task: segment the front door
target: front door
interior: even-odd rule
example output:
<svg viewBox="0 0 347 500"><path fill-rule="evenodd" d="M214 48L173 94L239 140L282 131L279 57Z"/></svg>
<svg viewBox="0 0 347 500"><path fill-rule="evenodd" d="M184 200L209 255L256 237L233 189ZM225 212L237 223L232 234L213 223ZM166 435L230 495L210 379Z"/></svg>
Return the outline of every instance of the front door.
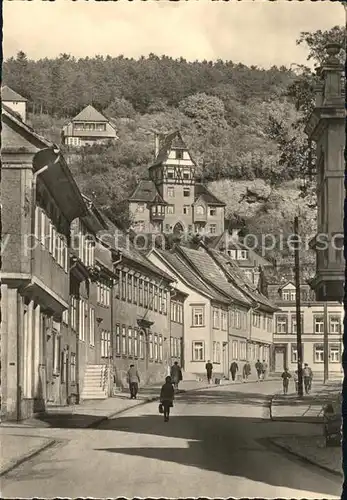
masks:
<svg viewBox="0 0 347 500"><path fill-rule="evenodd" d="M285 352L283 348L279 349L276 349L275 352L275 372L283 372L283 371L285 367Z"/></svg>

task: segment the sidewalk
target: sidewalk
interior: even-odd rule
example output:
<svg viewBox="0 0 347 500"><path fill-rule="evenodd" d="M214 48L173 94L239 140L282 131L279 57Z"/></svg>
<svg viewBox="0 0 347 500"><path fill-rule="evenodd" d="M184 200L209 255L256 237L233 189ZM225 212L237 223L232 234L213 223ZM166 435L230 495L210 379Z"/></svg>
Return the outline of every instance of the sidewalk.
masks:
<svg viewBox="0 0 347 500"><path fill-rule="evenodd" d="M292 394L284 395L280 392L276 393L271 400L270 410L271 420L276 421L298 422L317 423L321 423L323 419L323 406L329 402L336 400L338 396L342 391L342 380L329 382L325 386L322 381L316 382L310 394L299 398L296 393Z"/></svg>

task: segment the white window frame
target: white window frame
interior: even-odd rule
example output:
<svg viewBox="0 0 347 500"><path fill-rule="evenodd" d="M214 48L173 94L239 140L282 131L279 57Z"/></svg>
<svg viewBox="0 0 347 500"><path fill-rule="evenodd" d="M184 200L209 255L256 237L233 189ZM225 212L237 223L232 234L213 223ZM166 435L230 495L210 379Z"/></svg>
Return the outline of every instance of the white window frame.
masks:
<svg viewBox="0 0 347 500"><path fill-rule="evenodd" d="M238 360L239 350L239 344L238 340L232 340L232 359L234 360Z"/></svg>
<svg viewBox="0 0 347 500"><path fill-rule="evenodd" d="M314 317L314 333L317 334L323 334L324 332L324 316L322 315L318 315Z"/></svg>
<svg viewBox="0 0 347 500"><path fill-rule="evenodd" d="M337 345L330 345L329 348L329 362L334 363L340 363L340 358L341 350L339 346Z"/></svg>
<svg viewBox="0 0 347 500"><path fill-rule="evenodd" d="M159 335L158 342L158 352L159 362L162 362L163 360L163 339L162 335Z"/></svg>
<svg viewBox="0 0 347 500"><path fill-rule="evenodd" d="M175 191L174 187L170 186L167 188L167 192L168 198L174 198L175 196Z"/></svg>
<svg viewBox="0 0 347 500"><path fill-rule="evenodd" d="M209 224L209 233L212 234L216 234L217 230L217 224Z"/></svg>
<svg viewBox="0 0 347 500"><path fill-rule="evenodd" d="M89 342L90 346L94 347L95 345L95 312L94 308L90 307L89 310Z"/></svg>
<svg viewBox="0 0 347 500"><path fill-rule="evenodd" d="M341 317L338 315L333 315L333 314L329 316L329 333L332 334L341 334Z"/></svg>
<svg viewBox="0 0 347 500"><path fill-rule="evenodd" d="M70 381L71 383L75 383L76 381L76 354L71 352L70 355Z"/></svg>
<svg viewBox="0 0 347 500"><path fill-rule="evenodd" d="M321 344L315 344L313 347L313 362L319 364L324 363L324 346Z"/></svg>
<svg viewBox="0 0 347 500"><path fill-rule="evenodd" d="M219 309L215 308L213 308L213 328L216 329L220 329L220 313Z"/></svg>
<svg viewBox="0 0 347 500"><path fill-rule="evenodd" d="M205 306L203 305L201 306L192 306L192 326L195 327L204 327L205 325Z"/></svg>
<svg viewBox="0 0 347 500"><path fill-rule="evenodd" d="M280 315L276 316L276 333L279 334L287 334L288 332L288 316L281 314L283 315ZM284 320L285 318L285 321L280 321L280 319ZM284 326L284 328L282 328L283 324ZM279 326L281 326L282 327L280 329Z"/></svg>
<svg viewBox="0 0 347 500"><path fill-rule="evenodd" d="M197 341L192 341L192 361L199 362L201 362L205 361L205 342L203 341L199 341L195 340Z"/></svg>
<svg viewBox="0 0 347 500"><path fill-rule="evenodd" d="M128 356L131 357L134 355L133 341L132 330L133 330L131 326L128 326L128 337L127 335L128 341Z"/></svg>
<svg viewBox="0 0 347 500"><path fill-rule="evenodd" d="M153 360L153 334L149 334L148 338L149 348L149 359L152 360Z"/></svg>
<svg viewBox="0 0 347 500"><path fill-rule="evenodd" d="M134 329L134 341L133 345L134 357L137 358L138 356L138 331L135 327Z"/></svg>

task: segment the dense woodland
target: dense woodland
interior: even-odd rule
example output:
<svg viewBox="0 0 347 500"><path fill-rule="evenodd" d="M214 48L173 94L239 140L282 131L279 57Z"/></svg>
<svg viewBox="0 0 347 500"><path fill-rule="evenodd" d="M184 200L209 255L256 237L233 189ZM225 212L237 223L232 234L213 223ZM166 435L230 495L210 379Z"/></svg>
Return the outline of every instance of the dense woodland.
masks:
<svg viewBox="0 0 347 500"><path fill-rule="evenodd" d="M140 177L145 177L154 153L154 131L167 132L179 128L196 161L200 178L227 204L227 217L245 220L248 232L290 234L294 215L299 213L301 218L301 231L305 236L315 231L315 202L313 177L309 168L314 162L314 150L307 140L303 131L305 122L313 107L314 83L318 77L315 71L303 66L273 67L267 70L226 61L189 62L182 58L177 60L165 56L159 57L153 54L136 60L123 57L97 56L93 58L76 59L68 54L62 54L57 58L34 61L21 51L16 58L10 58L3 63L4 82L29 100L30 122L35 129L55 142L60 143L60 133L63 123L90 103L112 120L118 131L119 140L107 146L84 147L82 151L67 151L70 166L81 189L106 211L111 220L129 224L126 199ZM344 28L336 27L327 32L303 33L297 43L307 45L309 58L319 66L324 58L324 46L327 41L339 41L344 47ZM279 249L274 255L285 260L289 253L284 249ZM307 252L307 260L313 257Z"/></svg>

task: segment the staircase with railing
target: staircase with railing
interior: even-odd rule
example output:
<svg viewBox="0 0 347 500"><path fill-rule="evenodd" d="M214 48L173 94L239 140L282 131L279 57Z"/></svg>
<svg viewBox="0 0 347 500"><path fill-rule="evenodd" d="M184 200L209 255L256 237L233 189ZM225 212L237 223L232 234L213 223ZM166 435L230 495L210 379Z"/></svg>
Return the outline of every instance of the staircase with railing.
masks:
<svg viewBox="0 0 347 500"><path fill-rule="evenodd" d="M108 367L105 365L87 365L85 370L84 381L83 387L81 395L81 400L106 399L108 396Z"/></svg>

